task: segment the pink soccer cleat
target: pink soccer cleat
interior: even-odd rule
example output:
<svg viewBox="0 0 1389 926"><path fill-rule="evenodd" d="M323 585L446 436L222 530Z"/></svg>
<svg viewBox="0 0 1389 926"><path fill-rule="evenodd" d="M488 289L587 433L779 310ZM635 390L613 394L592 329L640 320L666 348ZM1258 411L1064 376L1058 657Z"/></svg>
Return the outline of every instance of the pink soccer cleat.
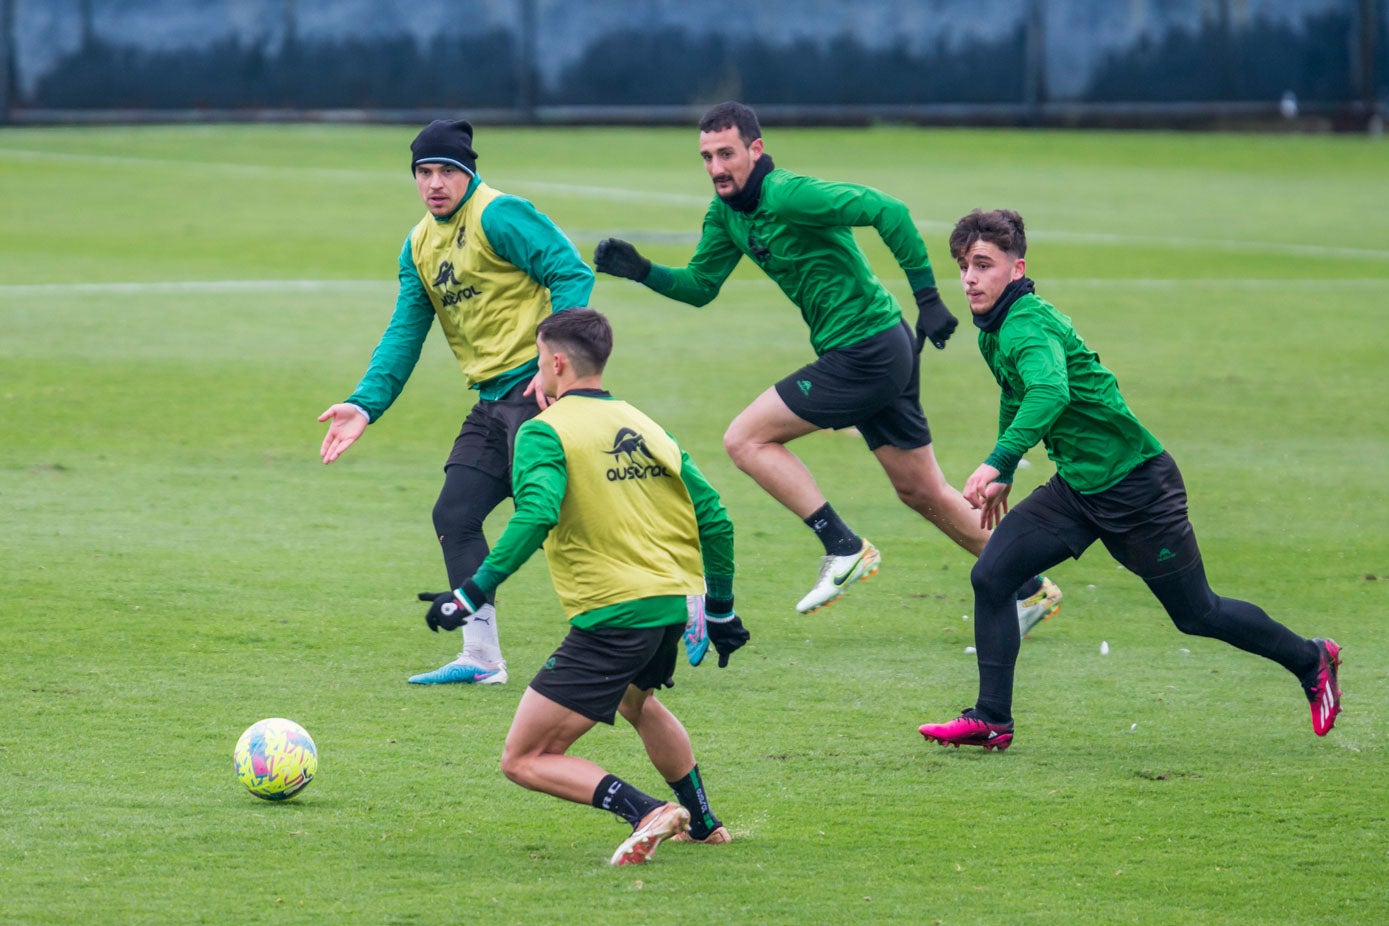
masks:
<svg viewBox="0 0 1389 926"><path fill-rule="evenodd" d="M972 709L964 711L960 717L942 724L923 724L918 730L928 742L935 741L943 745L951 745L957 748L961 745L980 746L987 750L997 749L1001 752L1007 749L1013 739L1013 725L1011 721L1003 724L988 722L974 716Z"/></svg>
<svg viewBox="0 0 1389 926"><path fill-rule="evenodd" d="M1339 656L1340 648L1336 642L1329 638L1316 638L1313 642L1317 643L1321 651L1321 656L1315 684L1304 689L1310 704L1312 727L1317 736L1323 736L1334 727L1336 717L1340 711L1341 690L1338 685L1338 669L1341 661Z"/></svg>

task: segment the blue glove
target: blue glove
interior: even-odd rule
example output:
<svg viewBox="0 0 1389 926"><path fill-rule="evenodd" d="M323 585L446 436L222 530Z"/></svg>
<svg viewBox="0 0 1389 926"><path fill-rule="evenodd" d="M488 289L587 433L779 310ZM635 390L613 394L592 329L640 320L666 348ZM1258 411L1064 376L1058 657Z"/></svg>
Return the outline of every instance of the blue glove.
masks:
<svg viewBox="0 0 1389 926"><path fill-rule="evenodd" d="M456 590L435 595L431 593L420 593L418 597L422 600L433 600L425 618L426 622L430 630L436 632L441 629L450 631L458 629L487 602L485 595L470 577Z"/></svg>
<svg viewBox="0 0 1389 926"><path fill-rule="evenodd" d="M723 600L706 597L705 601L707 634L719 655L718 665L721 669L727 666L731 655L750 640L750 634L734 611L732 599Z"/></svg>

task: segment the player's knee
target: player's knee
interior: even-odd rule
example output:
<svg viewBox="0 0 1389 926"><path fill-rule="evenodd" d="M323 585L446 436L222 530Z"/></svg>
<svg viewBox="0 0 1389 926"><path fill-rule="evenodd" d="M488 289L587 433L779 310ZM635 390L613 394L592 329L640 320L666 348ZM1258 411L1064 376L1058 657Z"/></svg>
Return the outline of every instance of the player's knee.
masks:
<svg viewBox="0 0 1389 926"><path fill-rule="evenodd" d="M889 476L894 489L900 501L929 519L933 519L949 508L949 496L954 491L943 479L917 469L913 469L909 472L897 473L889 470Z"/></svg>
<svg viewBox="0 0 1389 926"><path fill-rule="evenodd" d="M1009 587L1009 583L1005 582L989 557L981 556L975 563L971 570L970 579L976 601L985 604L996 601L1010 600L1017 586Z"/></svg>
<svg viewBox="0 0 1389 926"><path fill-rule="evenodd" d="M482 535L483 522L487 513L475 511L465 500L441 494L436 501L432 513L432 519L436 534L441 538L451 536L462 542Z"/></svg>
<svg viewBox="0 0 1389 926"><path fill-rule="evenodd" d="M531 783L532 777L530 773L531 765L527 756L518 754L509 749L504 749L500 762L500 768L505 777L512 782L527 788L533 789Z"/></svg>
<svg viewBox="0 0 1389 926"><path fill-rule="evenodd" d="M934 486L927 485L916 482L910 483L895 483L894 488L900 501L917 512L928 518L933 517L938 511L942 510L942 500L941 495Z"/></svg>
<svg viewBox="0 0 1389 926"><path fill-rule="evenodd" d="M1182 572L1152 580L1147 583L1165 609L1175 627L1184 634L1196 636L1213 636L1212 628L1218 623L1220 612L1220 599L1204 580L1204 572L1189 569Z"/></svg>
<svg viewBox="0 0 1389 926"><path fill-rule="evenodd" d="M1212 636L1213 618L1219 609L1213 601L1194 606L1172 607L1167 608L1169 616L1176 628L1183 633L1189 635L1207 637Z"/></svg>
<svg viewBox="0 0 1389 926"><path fill-rule="evenodd" d="M735 426L730 426L723 436L724 449L733 463L742 471L747 471L748 465L752 455L753 444L739 431L735 430Z"/></svg>

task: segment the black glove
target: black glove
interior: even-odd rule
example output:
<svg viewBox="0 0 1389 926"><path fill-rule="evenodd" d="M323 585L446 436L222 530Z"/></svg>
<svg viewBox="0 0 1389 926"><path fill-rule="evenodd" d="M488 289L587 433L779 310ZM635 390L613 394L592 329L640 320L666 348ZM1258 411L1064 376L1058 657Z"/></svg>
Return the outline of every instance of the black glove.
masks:
<svg viewBox="0 0 1389 926"><path fill-rule="evenodd" d="M594 265L597 271L616 276L642 282L647 278L652 265L650 260L641 256L632 244L619 239L609 238L599 242L594 253Z"/></svg>
<svg viewBox="0 0 1389 926"><path fill-rule="evenodd" d="M746 629L738 616L733 612L733 600L719 600L706 597L706 627L709 638L719 655L718 665L721 669L727 666L731 655L750 640L750 632Z"/></svg>
<svg viewBox="0 0 1389 926"><path fill-rule="evenodd" d="M958 322L940 298L938 291L935 287L925 287L913 292L918 308L918 319L916 325L917 344L916 349L919 354L928 340L938 349L944 349L945 343L956 329Z"/></svg>
<svg viewBox="0 0 1389 926"><path fill-rule="evenodd" d="M450 631L458 629L467 623L467 619L486 603L486 597L470 578L455 590L438 594L426 593L418 593L419 600L433 600L425 617L426 623L430 630L436 632L441 629Z"/></svg>

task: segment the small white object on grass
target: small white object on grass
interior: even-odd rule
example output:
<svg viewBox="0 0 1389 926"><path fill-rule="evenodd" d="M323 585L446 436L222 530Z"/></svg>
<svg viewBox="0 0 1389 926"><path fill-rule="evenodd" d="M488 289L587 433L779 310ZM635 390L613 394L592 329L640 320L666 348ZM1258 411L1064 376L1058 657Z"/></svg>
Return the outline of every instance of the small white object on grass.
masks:
<svg viewBox="0 0 1389 926"><path fill-rule="evenodd" d="M966 646L964 650L965 654L973 654L977 652L975 646Z"/></svg>
<svg viewBox="0 0 1389 926"><path fill-rule="evenodd" d="M1100 651L1101 655L1107 655L1109 652L1109 646L1107 641L1102 641L1100 645Z"/></svg>

